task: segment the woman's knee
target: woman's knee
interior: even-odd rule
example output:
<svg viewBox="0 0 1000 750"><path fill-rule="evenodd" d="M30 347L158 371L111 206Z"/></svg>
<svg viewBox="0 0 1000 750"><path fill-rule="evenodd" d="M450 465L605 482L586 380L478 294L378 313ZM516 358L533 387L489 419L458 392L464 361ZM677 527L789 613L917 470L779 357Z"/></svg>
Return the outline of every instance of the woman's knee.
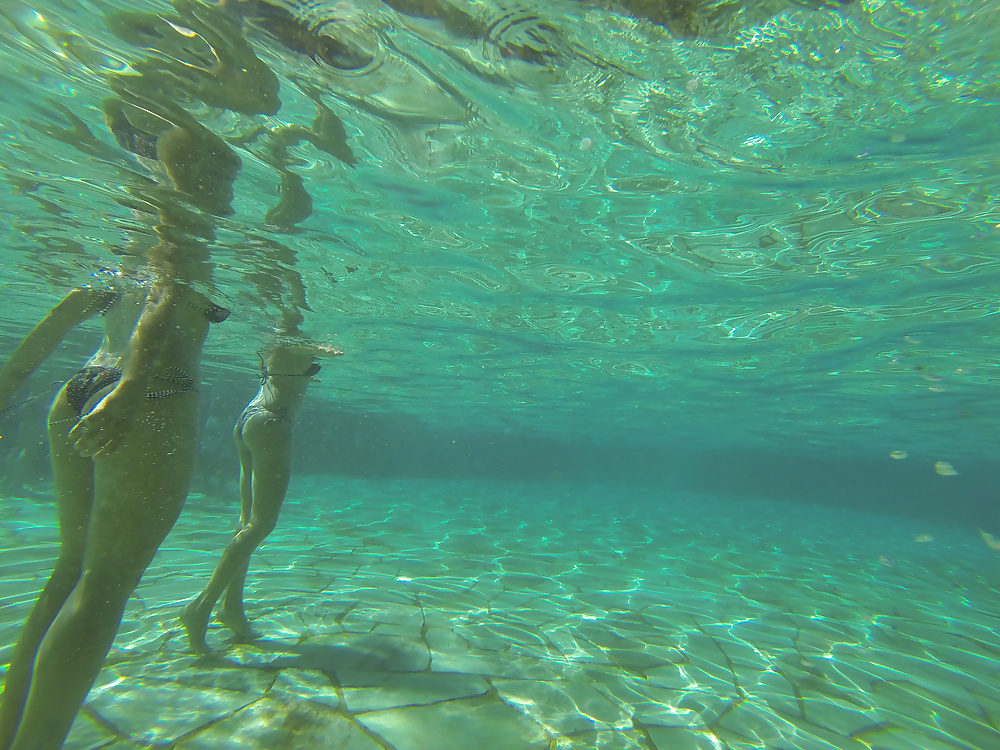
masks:
<svg viewBox="0 0 1000 750"><path fill-rule="evenodd" d="M276 519L251 519L251 522L243 528L239 535L256 546L263 542L276 528Z"/></svg>
<svg viewBox="0 0 1000 750"><path fill-rule="evenodd" d="M107 568L91 568L84 570L74 591L67 603L76 613L94 617L111 616L121 613L128 599L138 584L141 573L136 575L134 571L126 571Z"/></svg>
<svg viewBox="0 0 1000 750"><path fill-rule="evenodd" d="M100 585L112 590L135 588L157 551L156 546L139 546L128 548L118 545L87 556L83 566L83 576L91 581L93 585Z"/></svg>
<svg viewBox="0 0 1000 750"><path fill-rule="evenodd" d="M78 580L82 574L83 570L83 555L75 552L71 553L61 552L55 563L50 579L67 580Z"/></svg>

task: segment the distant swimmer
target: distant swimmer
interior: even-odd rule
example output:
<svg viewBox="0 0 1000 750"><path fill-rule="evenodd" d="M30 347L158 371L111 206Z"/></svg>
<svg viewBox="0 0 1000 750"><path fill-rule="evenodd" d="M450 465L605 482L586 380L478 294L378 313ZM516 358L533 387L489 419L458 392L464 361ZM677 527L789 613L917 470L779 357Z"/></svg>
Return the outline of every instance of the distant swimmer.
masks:
<svg viewBox="0 0 1000 750"><path fill-rule="evenodd" d="M293 426L309 384L320 368L316 358L342 355L342 351L331 346L316 344L299 338L280 337L262 354L260 390L243 411L235 426L234 437L240 458L240 488L241 500L240 529L228 546L203 592L183 609L181 616L193 652L208 653L206 634L211 613L220 597L225 596L219 620L241 640L255 637L245 613L243 592L250 559L253 553L275 528L291 476Z"/></svg>

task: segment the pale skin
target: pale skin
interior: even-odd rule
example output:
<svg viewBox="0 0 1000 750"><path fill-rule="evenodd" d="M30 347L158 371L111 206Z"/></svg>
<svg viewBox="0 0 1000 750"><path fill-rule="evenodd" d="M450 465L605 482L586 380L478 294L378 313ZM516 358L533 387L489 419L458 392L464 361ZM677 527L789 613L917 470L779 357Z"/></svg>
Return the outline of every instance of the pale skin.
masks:
<svg viewBox="0 0 1000 750"><path fill-rule="evenodd" d="M206 634L211 613L219 599L224 596L219 620L242 640L253 638L254 634L246 617L243 596L246 575L252 554L275 528L289 483L292 457L292 434L294 422L311 379L310 370L318 356L335 356L343 353L331 347L283 342L279 340L264 355L261 388L245 409L234 430L234 437L239 455L241 504L240 529L226 549L204 591L183 609L181 617L192 651L203 654L209 653Z"/></svg>
<svg viewBox="0 0 1000 750"><path fill-rule="evenodd" d="M208 301L200 294L168 278L127 291L105 313L105 340L88 364L122 369L120 381L91 398L79 415L68 399L65 386L58 394L49 413L49 438L61 542L57 563L23 629L8 670L0 711L0 747L4 750L54 750L62 744L112 645L127 601L184 505L194 461L197 397L195 388L160 398L147 398L147 394L176 386L176 368L185 372L197 384L202 347L210 325L204 311ZM39 366L73 327L98 312L97 301L107 296L106 290L79 289L69 293L27 337L0 372L0 403L8 400L13 390Z"/></svg>

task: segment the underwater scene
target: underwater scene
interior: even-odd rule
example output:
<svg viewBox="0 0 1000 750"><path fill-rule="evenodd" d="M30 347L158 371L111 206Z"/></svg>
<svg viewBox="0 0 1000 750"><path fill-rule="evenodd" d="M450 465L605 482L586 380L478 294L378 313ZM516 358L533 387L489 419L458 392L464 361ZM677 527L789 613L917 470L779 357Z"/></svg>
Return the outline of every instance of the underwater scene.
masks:
<svg viewBox="0 0 1000 750"><path fill-rule="evenodd" d="M1000 0L2 0L0 21L0 750L236 750L1000 750L1000 327Z"/></svg>

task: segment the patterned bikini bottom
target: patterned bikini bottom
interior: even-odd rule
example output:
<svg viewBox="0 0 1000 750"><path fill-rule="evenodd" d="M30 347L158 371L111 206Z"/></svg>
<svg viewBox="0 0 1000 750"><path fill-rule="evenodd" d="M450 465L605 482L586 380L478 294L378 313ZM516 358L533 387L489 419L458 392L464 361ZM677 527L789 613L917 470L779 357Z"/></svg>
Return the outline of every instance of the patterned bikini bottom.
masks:
<svg viewBox="0 0 1000 750"><path fill-rule="evenodd" d="M114 386L122 378L122 370L116 367L104 366L88 366L83 368L68 381L65 392L67 400L78 415L82 415L84 407L103 391ZM161 373L154 375L154 379L172 383L173 387L151 391L146 394L146 399L160 399L194 390L194 381L186 372L178 368L168 368Z"/></svg>

